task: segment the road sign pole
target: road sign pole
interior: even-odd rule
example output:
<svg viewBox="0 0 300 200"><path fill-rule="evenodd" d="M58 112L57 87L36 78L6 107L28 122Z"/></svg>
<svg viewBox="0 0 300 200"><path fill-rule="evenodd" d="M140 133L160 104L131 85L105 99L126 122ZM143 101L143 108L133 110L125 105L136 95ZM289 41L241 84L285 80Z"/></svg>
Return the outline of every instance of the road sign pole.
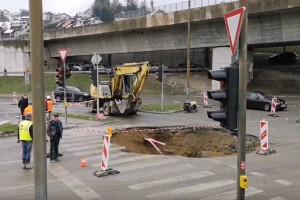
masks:
<svg viewBox="0 0 300 200"><path fill-rule="evenodd" d="M164 106L164 84L163 86L164 80L164 65L162 65L162 74L161 89L161 112L163 110Z"/></svg>
<svg viewBox="0 0 300 200"><path fill-rule="evenodd" d="M238 147L237 172L238 176L237 179L237 200L245 200L245 189L241 188L240 181L240 176L245 175L246 161L245 147L246 145L246 104L247 78L247 31L248 27L247 4L247 0L239 0L240 6L244 6L246 7L243 19L241 31L239 41L239 88L238 120L238 132L239 130L238 139Z"/></svg>
<svg viewBox="0 0 300 200"><path fill-rule="evenodd" d="M99 101L99 73L98 64L96 64L97 70L96 69L97 73L97 87L96 85L97 89L97 114L99 114L100 113L99 108L100 110L99 106L100 108Z"/></svg>
<svg viewBox="0 0 300 200"><path fill-rule="evenodd" d="M190 93L190 17L191 19L190 11L190 7L191 1L189 0L188 3L188 32L187 41L188 39L187 44L187 75L186 73L187 77L187 89L186 93L187 99L189 99Z"/></svg>
<svg viewBox="0 0 300 200"><path fill-rule="evenodd" d="M47 200L47 172L46 153L45 114L45 104L44 100L45 96L44 79L43 56L43 35L42 12L42 0L29 0L30 26L30 57L32 72L32 89L33 107L34 127L33 131L34 137L33 142L34 166L34 186L35 200Z"/></svg>
<svg viewBox="0 0 300 200"><path fill-rule="evenodd" d="M63 74L64 72L64 104L65 110L64 108L65 112L65 114L64 112L65 116L65 122L67 126L67 102L66 87L66 66L65 61L63 66L64 66Z"/></svg>

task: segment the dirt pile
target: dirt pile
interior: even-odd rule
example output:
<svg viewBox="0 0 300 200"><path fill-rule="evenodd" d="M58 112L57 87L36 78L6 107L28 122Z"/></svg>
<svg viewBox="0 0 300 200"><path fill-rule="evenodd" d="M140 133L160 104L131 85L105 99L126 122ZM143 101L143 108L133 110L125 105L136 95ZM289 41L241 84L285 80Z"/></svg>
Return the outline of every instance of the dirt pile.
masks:
<svg viewBox="0 0 300 200"><path fill-rule="evenodd" d="M127 151L145 154L159 154L157 150L147 141L143 138L152 138L161 142L165 143L165 146L157 144L157 145L163 154L169 154L180 155L190 157L217 157L229 155L236 153L237 149L237 137L229 134L222 129L210 128L193 128L167 129L165 128L161 129L149 128L134 128L119 130L114 133L112 138L112 142L126 147ZM248 136L247 139L246 148L248 152L254 151L259 144L258 138Z"/></svg>

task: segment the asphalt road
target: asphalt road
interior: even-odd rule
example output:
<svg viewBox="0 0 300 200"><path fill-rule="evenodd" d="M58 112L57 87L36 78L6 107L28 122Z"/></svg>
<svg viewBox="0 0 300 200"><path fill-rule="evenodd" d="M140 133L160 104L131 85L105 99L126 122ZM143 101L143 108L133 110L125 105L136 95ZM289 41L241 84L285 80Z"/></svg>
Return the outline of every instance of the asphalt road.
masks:
<svg viewBox="0 0 300 200"><path fill-rule="evenodd" d="M101 137L109 125L115 128L138 126L188 125L211 125L216 123L206 117L206 109L201 107L198 113L179 113L163 115L159 114L139 113L135 116L117 117L118 123L104 125L99 122L69 119L69 124L79 126L75 128L66 130L60 148L64 155L59 163L48 163L48 193L49 199L66 199L83 200L88 199L125 200L158 199L181 200L220 199L224 200L235 199L236 181L236 156L230 156L219 158L187 158L179 156L165 156L141 155L119 151L123 148L112 143L110 154L109 167L120 171L120 174L99 178L92 173L100 167L102 141ZM299 185L300 187L299 170L300 160L299 149L300 139L299 130L300 124L295 122L296 118L300 116L299 107L300 99L288 99L289 106L287 111L278 112L279 118L268 117L265 111L247 110L247 133L259 136L259 121L265 119L269 122L270 148L275 149L278 153L265 156L255 154L255 152L247 154L246 173L249 178L249 187L246 191L247 199L252 200L296 200L300 199ZM0 199L33 199L33 171L24 171L21 167L21 145L16 143L16 137L1 137L0 142ZM9 121L17 123L18 110L11 102L3 100L0 104L0 122ZM91 115L86 108L71 105L69 112ZM165 102L185 102L185 97L167 98ZM85 169L79 166L82 155L86 157L88 165ZM159 102L159 97L144 98L144 102ZM218 104L214 103L212 109L217 109ZM58 105L56 109L62 107Z"/></svg>

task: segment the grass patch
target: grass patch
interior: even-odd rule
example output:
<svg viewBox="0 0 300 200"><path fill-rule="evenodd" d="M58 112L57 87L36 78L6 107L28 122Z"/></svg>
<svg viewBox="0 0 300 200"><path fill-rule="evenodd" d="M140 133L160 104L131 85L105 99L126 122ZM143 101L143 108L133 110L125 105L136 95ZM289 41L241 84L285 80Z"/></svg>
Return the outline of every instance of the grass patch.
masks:
<svg viewBox="0 0 300 200"><path fill-rule="evenodd" d="M7 124L2 124L4 125L0 125L0 132L6 133L9 132L17 132L18 126L19 125Z"/></svg>
<svg viewBox="0 0 300 200"><path fill-rule="evenodd" d="M146 105L142 104L141 109L141 110L145 111L149 111L164 112L168 112L181 110L183 106L182 104L174 104L164 105L162 110L160 104L152 104Z"/></svg>

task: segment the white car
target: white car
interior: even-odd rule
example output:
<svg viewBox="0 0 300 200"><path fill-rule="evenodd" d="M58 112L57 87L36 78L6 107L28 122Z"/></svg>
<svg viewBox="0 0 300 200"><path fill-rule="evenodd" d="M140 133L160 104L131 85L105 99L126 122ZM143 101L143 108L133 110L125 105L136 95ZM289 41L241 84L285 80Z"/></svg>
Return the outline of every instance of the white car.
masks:
<svg viewBox="0 0 300 200"><path fill-rule="evenodd" d="M85 70L85 66L83 66L79 64L75 64L74 63L73 70L77 71L81 71Z"/></svg>

